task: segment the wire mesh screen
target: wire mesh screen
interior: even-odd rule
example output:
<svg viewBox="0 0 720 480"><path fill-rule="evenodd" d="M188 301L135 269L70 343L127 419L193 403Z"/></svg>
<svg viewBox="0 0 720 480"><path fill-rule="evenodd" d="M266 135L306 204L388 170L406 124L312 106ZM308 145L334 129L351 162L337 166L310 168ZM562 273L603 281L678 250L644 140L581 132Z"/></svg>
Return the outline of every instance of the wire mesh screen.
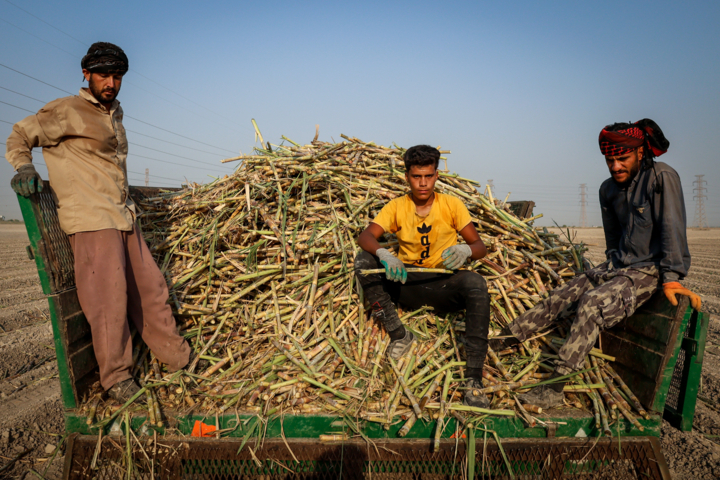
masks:
<svg viewBox="0 0 720 480"><path fill-rule="evenodd" d="M430 452L431 442L424 440L385 440L371 445L361 441L348 441L341 444L322 443L316 440L267 440L259 447L250 442L239 452L240 440L175 440L141 441L129 450L124 437L105 438L99 449L96 437L76 437L70 444L71 454L66 457L65 479L77 479L156 478L204 480L237 479L329 479L467 479L467 446L464 441L444 440L437 453ZM476 444L475 478L511 478L510 470L516 478L610 478L614 479L665 478L664 461L658 462L660 448L655 438L642 437L617 439L509 439L501 442L507 461L495 442L478 440Z"/></svg>
<svg viewBox="0 0 720 480"><path fill-rule="evenodd" d="M686 357L688 353L685 348L686 343L683 343L678 353L677 361L673 373L668 391L666 402L666 406L671 408L676 411L680 409L681 405L681 400L684 390L684 385L686 381L685 374L685 365ZM695 327L696 317L692 316L684 333L684 338L692 338Z"/></svg>
<svg viewBox="0 0 720 480"><path fill-rule="evenodd" d="M666 401L666 406L678 411L680 404L679 406L683 382L683 373L686 353L684 349L681 348L678 354L677 362L671 380Z"/></svg>
<svg viewBox="0 0 720 480"><path fill-rule="evenodd" d="M64 291L75 286L74 269L74 255L68 237L60 227L55 200L49 183L45 182L44 190L37 194L38 198L37 206L40 214L38 219L42 240L41 253L45 262L46 267L50 279L52 294Z"/></svg>

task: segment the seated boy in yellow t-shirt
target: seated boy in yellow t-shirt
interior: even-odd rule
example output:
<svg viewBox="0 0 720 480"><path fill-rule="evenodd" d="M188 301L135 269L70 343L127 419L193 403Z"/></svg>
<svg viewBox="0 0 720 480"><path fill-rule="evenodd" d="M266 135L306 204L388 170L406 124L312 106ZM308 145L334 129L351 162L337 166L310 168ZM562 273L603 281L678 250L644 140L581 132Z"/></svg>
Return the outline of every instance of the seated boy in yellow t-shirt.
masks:
<svg viewBox="0 0 720 480"><path fill-rule="evenodd" d="M435 192L434 185L438 178L439 150L426 145L420 145L409 148L404 155L406 177L411 193L390 201L359 236L358 243L363 250L355 260L355 273L371 306L374 317L382 322L391 339L387 354L396 361L409 350L415 339L414 335L402 325L393 301L413 310L425 306L432 306L437 313L443 314L466 309L465 351L467 355L465 404L485 408L490 404L483 394L473 395L472 391L482 388L481 378L488 344L487 338L490 316L489 298L485 279L475 272L462 270L453 274L431 273L407 273L406 267L442 268L457 270L469 259L480 259L487 253L465 206L458 198ZM386 232L396 234L399 244L398 257L381 247L377 240ZM385 267L385 274L361 275L360 270ZM457 244L458 231L466 243Z"/></svg>

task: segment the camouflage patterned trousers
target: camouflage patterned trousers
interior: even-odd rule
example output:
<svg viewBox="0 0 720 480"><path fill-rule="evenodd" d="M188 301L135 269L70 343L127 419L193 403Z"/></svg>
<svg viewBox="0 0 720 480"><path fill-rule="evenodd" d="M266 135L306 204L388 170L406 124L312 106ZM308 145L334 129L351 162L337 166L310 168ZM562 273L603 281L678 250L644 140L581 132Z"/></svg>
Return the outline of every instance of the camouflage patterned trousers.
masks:
<svg viewBox="0 0 720 480"><path fill-rule="evenodd" d="M555 321L560 313L576 304L577 314L565 343L560 349L556 363L556 371L563 375L583 368L585 357L594 346L601 329L610 328L623 319L630 316L657 291L660 286L659 272L655 266L636 268L613 269L608 261L576 277L568 283L549 292L549 296L534 307L518 317L511 323L510 328L513 334L522 341L530 338L532 334L545 328Z"/></svg>

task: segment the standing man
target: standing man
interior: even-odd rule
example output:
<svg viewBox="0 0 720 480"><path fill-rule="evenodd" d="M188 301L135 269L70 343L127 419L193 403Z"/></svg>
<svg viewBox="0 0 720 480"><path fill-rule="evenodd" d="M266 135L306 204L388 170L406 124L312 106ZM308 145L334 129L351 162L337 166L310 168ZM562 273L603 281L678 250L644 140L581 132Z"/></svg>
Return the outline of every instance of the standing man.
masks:
<svg viewBox="0 0 720 480"><path fill-rule="evenodd" d="M609 328L631 315L661 287L672 305L677 305L676 294L690 296L692 307L700 310L701 298L678 283L687 275L691 261L686 238L686 215L680 177L669 165L653 160L667 151L669 143L656 123L648 118L634 123L617 123L607 126L600 132L599 143L611 175L601 186L599 193L606 244L606 262L550 292L550 296L520 316L500 333L504 340L493 338L491 348L502 349L527 339L534 333L550 325L564 309L577 301L577 314L565 343L560 349L551 378L556 378L582 369L585 358L594 345L601 329ZM522 401L545 408L562 405L564 380L538 387L519 397Z"/></svg>
<svg viewBox="0 0 720 480"><path fill-rule="evenodd" d="M470 258L477 259L484 257L487 251L471 221L469 212L463 203L455 197L435 192L434 185L438 178L439 150L425 144L409 148L404 155L405 177L410 187L410 193L390 201L359 236L358 243L363 250L355 260L355 273L372 308L373 316L383 324L391 339L388 351L389 358L397 360L410 349L415 339L414 335L402 325L393 301L411 309L430 306L441 314L466 309L465 349L467 356L465 405L487 408L490 403L484 394L472 395L473 390L482 388L481 377L487 349L487 337L490 315L489 298L485 281L479 274L469 271L459 271L453 274L421 273L408 273L405 267L443 268L457 270ZM399 252L397 257L378 243L378 239L386 232L396 234L399 244ZM362 269L385 268L385 274L361 274ZM457 245L458 232L467 243Z"/></svg>
<svg viewBox="0 0 720 480"><path fill-rule="evenodd" d="M147 345L172 372L188 364L190 347L179 334L169 305L167 285L148 248L136 223L135 206L130 198L126 167L128 145L122 121L123 112L117 100L123 77L129 67L128 59L122 49L110 43L99 42L92 45L81 61L82 71L89 88L80 89L79 94L51 101L37 113L15 124L7 142L6 158L18 172L11 182L13 190L24 196L42 191L43 183L32 163L32 148L42 147L58 209L58 215L61 227L69 237L73 249L76 286L80 304L91 327L94 349L99 366L101 384L113 399L124 402L140 389L131 377L132 359L132 344L127 317L131 318Z"/></svg>

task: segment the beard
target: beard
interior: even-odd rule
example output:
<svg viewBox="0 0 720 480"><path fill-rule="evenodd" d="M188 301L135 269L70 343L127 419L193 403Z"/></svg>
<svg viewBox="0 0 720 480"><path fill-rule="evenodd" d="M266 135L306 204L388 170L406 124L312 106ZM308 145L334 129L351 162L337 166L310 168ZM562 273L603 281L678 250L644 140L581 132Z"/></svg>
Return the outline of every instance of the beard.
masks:
<svg viewBox="0 0 720 480"><path fill-rule="evenodd" d="M107 87L103 88L99 83L94 81L94 76L91 76L89 83L89 88L92 94L99 102L104 103L109 103L113 102L116 98L119 92L119 87L117 88Z"/></svg>
<svg viewBox="0 0 720 480"><path fill-rule="evenodd" d="M614 182L622 187L628 186L634 179L637 176L641 169L641 164L639 163L634 165L627 169L627 173L628 175L626 180L622 182L618 181L613 177Z"/></svg>

